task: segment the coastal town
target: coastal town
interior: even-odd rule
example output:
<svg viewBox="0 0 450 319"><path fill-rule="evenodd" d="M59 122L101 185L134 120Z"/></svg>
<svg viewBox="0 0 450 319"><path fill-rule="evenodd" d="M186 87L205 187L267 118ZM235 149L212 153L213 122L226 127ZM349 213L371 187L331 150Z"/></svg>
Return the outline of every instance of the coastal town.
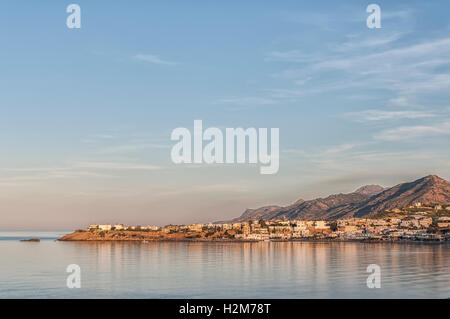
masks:
<svg viewBox="0 0 450 319"><path fill-rule="evenodd" d="M91 225L86 229L78 230L61 238L64 241L106 241L110 240L153 241L174 241L178 240L201 241L284 241L307 240L346 240L399 241L403 240L418 241L450 241L450 205L435 204L431 205L423 205L419 202L404 208L387 211L370 218L351 218L331 220L252 220L241 222L194 224L190 225L167 225L163 227L153 226L126 226L122 224L101 224Z"/></svg>

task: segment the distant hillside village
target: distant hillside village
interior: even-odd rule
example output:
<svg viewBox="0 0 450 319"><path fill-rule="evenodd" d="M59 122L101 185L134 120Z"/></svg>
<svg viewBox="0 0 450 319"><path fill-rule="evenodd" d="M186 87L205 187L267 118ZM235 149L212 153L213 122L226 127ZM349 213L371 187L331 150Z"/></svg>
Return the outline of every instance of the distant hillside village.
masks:
<svg viewBox="0 0 450 319"><path fill-rule="evenodd" d="M389 241L398 240L445 241L450 240L450 205L423 205L417 202L415 205L400 209L396 209L384 212L375 217L369 218L352 218L332 220L279 220L275 221L255 220L235 223L178 225L168 225L164 227L152 226L97 225L90 225L87 230L80 230L61 240L210 240L262 241L279 240L303 240L308 239L315 240L319 239L328 240L385 240Z"/></svg>

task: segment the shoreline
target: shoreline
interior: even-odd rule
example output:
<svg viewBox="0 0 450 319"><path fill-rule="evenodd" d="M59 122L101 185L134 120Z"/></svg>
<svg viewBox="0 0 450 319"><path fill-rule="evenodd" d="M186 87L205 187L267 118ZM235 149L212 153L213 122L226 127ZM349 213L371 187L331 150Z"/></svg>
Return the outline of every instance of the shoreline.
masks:
<svg viewBox="0 0 450 319"><path fill-rule="evenodd" d="M324 243L372 243L376 244L381 243L386 243L427 244L449 244L450 241L432 240L411 240L409 239L393 240L365 239L296 239L282 240L278 239L270 240L252 240L230 239L207 240L197 239L155 239L103 239L74 239L68 240L59 238L55 241L66 242L75 242L79 243L81 242L96 243L105 242L110 243L114 242L125 243L137 243L141 244L163 242L178 243L176 242L184 243L188 242L193 243L269 243L292 242Z"/></svg>

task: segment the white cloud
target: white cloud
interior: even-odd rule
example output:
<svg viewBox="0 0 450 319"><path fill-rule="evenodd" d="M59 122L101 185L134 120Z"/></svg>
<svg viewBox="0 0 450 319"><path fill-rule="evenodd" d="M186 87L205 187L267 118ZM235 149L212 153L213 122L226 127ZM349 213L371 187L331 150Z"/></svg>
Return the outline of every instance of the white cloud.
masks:
<svg viewBox="0 0 450 319"><path fill-rule="evenodd" d="M117 177L103 172L107 170L112 171L140 170L145 171L159 170L163 167L148 164L144 164L123 162L113 162L87 161L85 162L76 162L70 163L64 166L54 167L24 167L0 168L0 172L2 172L2 176L0 176L0 183L14 183L20 185L17 183L25 183L37 181L60 179L67 179L82 178L86 179L91 178L108 178Z"/></svg>
<svg viewBox="0 0 450 319"><path fill-rule="evenodd" d="M265 57L264 61L268 62L275 61L287 62L308 63L316 62L320 61L319 57L318 57L314 55L305 53L299 50L292 50L288 51L275 51L271 52Z"/></svg>
<svg viewBox="0 0 450 319"><path fill-rule="evenodd" d="M115 170L158 170L162 167L153 165L145 164L132 163L118 162L74 162L74 167L89 169Z"/></svg>
<svg viewBox="0 0 450 319"><path fill-rule="evenodd" d="M412 17L413 11L412 9L405 9L403 10L382 12L382 19L398 19L396 18L406 19Z"/></svg>
<svg viewBox="0 0 450 319"><path fill-rule="evenodd" d="M406 72L411 66L420 67L425 65L422 63L438 57L450 56L450 38L444 38L400 48L390 49L378 53L368 54L350 57L329 59L314 65L314 69L345 69L351 72L378 73L388 72L389 74L402 68ZM444 60L439 60L443 62Z"/></svg>
<svg viewBox="0 0 450 319"><path fill-rule="evenodd" d="M127 153L135 152L144 150L149 149L164 149L172 147L169 145L160 144L148 143L139 143L137 144L129 144L106 147L100 150L99 153L106 154Z"/></svg>
<svg viewBox="0 0 450 319"><path fill-rule="evenodd" d="M335 47L336 52L346 52L359 49L374 49L382 47L391 44L399 39L403 36L403 33L394 33L389 35L366 37L362 38L361 36L352 36L350 41L345 42Z"/></svg>
<svg viewBox="0 0 450 319"><path fill-rule="evenodd" d="M392 92L397 95L391 102L405 106L406 98L413 99L420 94L444 90L450 88L450 74L436 71L440 68L445 71L450 61L450 38L443 38L391 49L386 49L373 53L372 47L378 43L383 43L387 44L393 42L400 35L393 35L388 37L365 41L362 45L357 43L351 49L348 45L347 50L338 55L335 51L313 53L309 56L301 52L294 50L283 52L276 52L275 57L291 62L302 61L312 61L301 68L292 68L277 73L275 77L285 78L294 81L312 77L318 79L322 78L327 80L320 83L315 82L314 87L307 91L303 90L300 94L296 89L284 88L276 89L272 91L287 92L293 96L303 94L319 94L327 91L351 88L384 89ZM353 50L366 46L365 51ZM330 73L336 77L329 77ZM320 76L324 73L328 76ZM270 56L274 57L273 52Z"/></svg>
<svg viewBox="0 0 450 319"><path fill-rule="evenodd" d="M403 96L399 96L394 98L393 98L388 101L390 105L395 106L402 107L411 106L411 104L408 99L407 97Z"/></svg>
<svg viewBox="0 0 450 319"><path fill-rule="evenodd" d="M373 110L367 110L359 112L354 112L346 113L345 116L350 119L360 122L373 121L389 120L408 119L417 119L434 117L436 115L430 112L414 111L395 111Z"/></svg>
<svg viewBox="0 0 450 319"><path fill-rule="evenodd" d="M450 135L450 122L446 122L430 126L432 125L405 126L387 130L381 132L373 137L378 140L389 141L398 141L426 137L444 135Z"/></svg>
<svg viewBox="0 0 450 319"><path fill-rule="evenodd" d="M138 54L132 57L137 60L151 63L155 64L164 65L176 65L177 63L169 61L164 60L159 57L155 55L147 54Z"/></svg>
<svg viewBox="0 0 450 319"><path fill-rule="evenodd" d="M315 28L319 28L325 30L333 30L338 22L342 21L341 17L327 13L323 13L310 11L309 12L304 11L300 12L286 12L282 13L283 18L288 22L297 24L313 26Z"/></svg>
<svg viewBox="0 0 450 319"><path fill-rule="evenodd" d="M0 185L5 186L9 185L12 186L23 186L35 182L40 182L44 181L65 179L86 178L109 178L116 177L108 174L106 174L88 171L73 170L68 168L64 169L58 168L33 168L13 169L3 168L2 171L13 172L28 172L28 175L17 175L0 177Z"/></svg>
<svg viewBox="0 0 450 319"><path fill-rule="evenodd" d="M278 101L270 98L258 97L241 97L237 98L233 98L221 99L217 101L217 103L224 104L230 104L242 106L255 105L269 105L278 103Z"/></svg>
<svg viewBox="0 0 450 319"><path fill-rule="evenodd" d="M327 154L335 154L347 151L352 149L357 145L353 144L344 144L336 146L335 146L328 149L323 153Z"/></svg>

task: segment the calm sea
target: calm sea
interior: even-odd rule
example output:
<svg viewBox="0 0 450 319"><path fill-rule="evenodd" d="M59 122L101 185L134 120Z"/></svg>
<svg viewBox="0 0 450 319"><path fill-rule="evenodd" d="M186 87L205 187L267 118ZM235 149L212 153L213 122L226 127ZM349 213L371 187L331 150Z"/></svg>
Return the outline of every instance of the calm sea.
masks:
<svg viewBox="0 0 450 319"><path fill-rule="evenodd" d="M450 298L450 244L336 243L289 242L285 243L265 242L257 243L95 243L56 242L56 238L67 232L0 232L0 298ZM69 289L66 285L66 268L70 263L81 266L81 289ZM368 289L366 282L368 275L366 269L369 264L378 264L381 268L381 289ZM40 243L20 242L19 239L37 237L43 239Z"/></svg>

